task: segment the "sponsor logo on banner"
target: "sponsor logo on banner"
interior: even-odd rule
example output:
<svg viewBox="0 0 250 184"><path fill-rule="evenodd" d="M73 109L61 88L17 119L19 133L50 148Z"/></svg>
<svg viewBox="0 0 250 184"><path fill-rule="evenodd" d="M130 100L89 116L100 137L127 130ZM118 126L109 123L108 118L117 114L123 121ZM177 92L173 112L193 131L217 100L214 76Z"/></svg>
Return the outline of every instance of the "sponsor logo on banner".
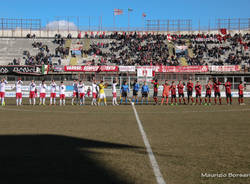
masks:
<svg viewBox="0 0 250 184"><path fill-rule="evenodd" d="M119 71L122 72L135 72L135 66L119 66Z"/></svg>
<svg viewBox="0 0 250 184"><path fill-rule="evenodd" d="M8 66L0 66L0 73L3 74L14 74L18 73L19 74L42 74L42 66L38 65L40 66L26 66L14 65L10 65Z"/></svg>
<svg viewBox="0 0 250 184"><path fill-rule="evenodd" d="M53 67L53 71L58 72L63 72L64 70L64 66L60 65L54 65Z"/></svg>
<svg viewBox="0 0 250 184"><path fill-rule="evenodd" d="M208 71L208 66L156 66L155 69L156 72L169 73L186 73L203 72L208 72L209 70Z"/></svg>
<svg viewBox="0 0 250 184"><path fill-rule="evenodd" d="M209 66L209 70L211 71L220 72L225 72L236 71L240 71L240 66L238 65L235 65L231 66Z"/></svg>
<svg viewBox="0 0 250 184"><path fill-rule="evenodd" d="M117 72L118 70L118 66L100 66L100 69L98 69L102 72Z"/></svg>
<svg viewBox="0 0 250 184"><path fill-rule="evenodd" d="M138 67L137 70L137 76L140 77L153 77L153 68L151 67Z"/></svg>
<svg viewBox="0 0 250 184"><path fill-rule="evenodd" d="M64 69L66 71L82 71L82 69L83 71L82 66L65 66Z"/></svg>
<svg viewBox="0 0 250 184"><path fill-rule="evenodd" d="M113 72L118 71L118 66L65 66L64 69L65 71L72 72L99 72L97 71L106 72Z"/></svg>
<svg viewBox="0 0 250 184"><path fill-rule="evenodd" d="M97 72L99 68L99 66L83 66L83 71L86 72Z"/></svg>

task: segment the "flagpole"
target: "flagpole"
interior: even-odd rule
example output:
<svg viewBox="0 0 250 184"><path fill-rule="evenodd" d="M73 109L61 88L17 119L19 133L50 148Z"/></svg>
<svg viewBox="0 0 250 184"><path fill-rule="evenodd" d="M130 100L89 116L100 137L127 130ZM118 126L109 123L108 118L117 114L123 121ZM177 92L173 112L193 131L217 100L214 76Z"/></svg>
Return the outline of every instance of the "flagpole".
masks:
<svg viewBox="0 0 250 184"><path fill-rule="evenodd" d="M130 28L130 27L129 14L129 10L128 12L128 32Z"/></svg>
<svg viewBox="0 0 250 184"><path fill-rule="evenodd" d="M113 12L113 28L115 32L115 12Z"/></svg>

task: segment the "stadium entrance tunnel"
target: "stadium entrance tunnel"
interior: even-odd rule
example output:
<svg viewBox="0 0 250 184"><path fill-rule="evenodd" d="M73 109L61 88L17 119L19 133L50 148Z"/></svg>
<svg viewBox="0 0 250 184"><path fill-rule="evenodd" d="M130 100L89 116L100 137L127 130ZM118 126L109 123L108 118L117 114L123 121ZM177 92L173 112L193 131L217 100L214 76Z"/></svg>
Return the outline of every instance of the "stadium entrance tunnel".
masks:
<svg viewBox="0 0 250 184"><path fill-rule="evenodd" d="M99 141L86 139L56 135L0 135L0 142L1 147L0 156L0 171L1 175L0 180L0 184L13 183L37 184L40 183L66 184L87 183L128 184L133 183L123 176L121 176L117 173L92 157L93 152L89 151L88 148L103 149L136 149L137 147L120 144Z"/></svg>

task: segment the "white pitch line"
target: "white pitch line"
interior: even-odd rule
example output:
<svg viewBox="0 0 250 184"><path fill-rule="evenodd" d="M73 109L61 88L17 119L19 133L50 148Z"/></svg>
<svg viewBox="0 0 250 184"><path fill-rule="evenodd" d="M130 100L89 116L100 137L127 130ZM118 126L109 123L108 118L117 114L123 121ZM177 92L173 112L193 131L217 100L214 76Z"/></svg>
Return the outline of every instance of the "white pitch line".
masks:
<svg viewBox="0 0 250 184"><path fill-rule="evenodd" d="M41 111L36 110L26 109L0 107L0 111L8 111L25 112L43 113L58 113L75 114L90 114L103 113L120 114L128 114L132 112L122 112L124 111L116 112L118 111L114 112L110 111L106 112L94 111L90 112L82 111L49 111L45 110ZM227 109L223 110L209 110L205 111L200 110L186 111L177 111L179 110L173 111L163 111L159 112L151 111L150 112L144 111L139 113L144 114L172 114L189 113L211 113L228 112L245 112L250 111L250 109Z"/></svg>
<svg viewBox="0 0 250 184"><path fill-rule="evenodd" d="M132 104L132 106L137 122L138 126L142 136L144 143L146 147L147 152L151 163L152 169L153 167L154 174L156 178L158 184L166 184L166 183L162 175L158 164L152 150L149 142L143 127L141 122L139 118L139 116L134 105L134 103L130 103Z"/></svg>

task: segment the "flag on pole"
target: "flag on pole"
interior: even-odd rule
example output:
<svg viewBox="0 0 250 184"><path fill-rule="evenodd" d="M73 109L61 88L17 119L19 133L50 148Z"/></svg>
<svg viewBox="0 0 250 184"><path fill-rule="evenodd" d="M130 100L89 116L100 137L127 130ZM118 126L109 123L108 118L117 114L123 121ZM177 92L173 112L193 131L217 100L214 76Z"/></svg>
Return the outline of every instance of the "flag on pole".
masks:
<svg viewBox="0 0 250 184"><path fill-rule="evenodd" d="M146 14L144 13L143 12L142 17L146 17Z"/></svg>
<svg viewBox="0 0 250 184"><path fill-rule="evenodd" d="M172 39L172 36L169 34L167 35L167 39L170 43Z"/></svg>
<svg viewBox="0 0 250 184"><path fill-rule="evenodd" d="M123 10L119 9L114 9L114 15L117 16L115 15L119 15L123 14Z"/></svg>
<svg viewBox="0 0 250 184"><path fill-rule="evenodd" d="M132 12L133 10L134 9L128 8L128 12Z"/></svg>

